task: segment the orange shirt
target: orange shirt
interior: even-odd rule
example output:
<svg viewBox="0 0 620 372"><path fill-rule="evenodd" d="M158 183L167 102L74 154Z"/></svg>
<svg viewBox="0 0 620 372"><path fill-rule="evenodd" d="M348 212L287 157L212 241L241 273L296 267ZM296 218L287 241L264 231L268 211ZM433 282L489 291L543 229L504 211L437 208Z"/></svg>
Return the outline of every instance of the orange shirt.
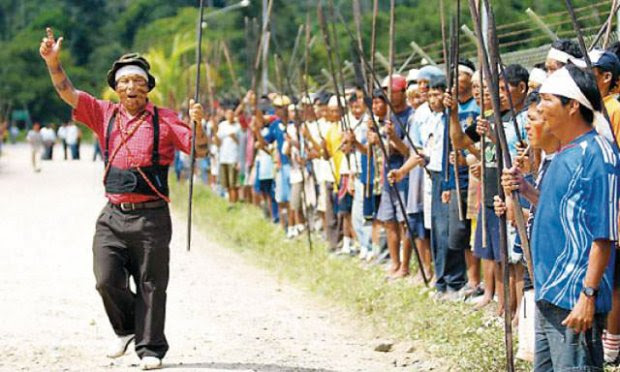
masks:
<svg viewBox="0 0 620 372"><path fill-rule="evenodd" d="M604 104L608 114L613 130L614 137L615 137L617 142L620 143L620 102L617 100L618 96L614 94L610 94L604 98Z"/></svg>

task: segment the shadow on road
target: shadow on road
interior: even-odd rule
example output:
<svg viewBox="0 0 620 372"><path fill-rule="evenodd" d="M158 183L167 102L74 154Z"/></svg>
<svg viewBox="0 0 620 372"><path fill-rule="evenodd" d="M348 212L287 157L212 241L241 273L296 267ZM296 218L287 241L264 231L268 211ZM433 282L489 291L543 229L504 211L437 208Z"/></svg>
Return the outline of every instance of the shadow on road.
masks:
<svg viewBox="0 0 620 372"><path fill-rule="evenodd" d="M203 363L190 363L164 364L164 368L187 368L210 369L238 371L240 370L244 371L265 372L336 372L332 370L298 367L285 366L274 364L244 363L227 363L205 362Z"/></svg>

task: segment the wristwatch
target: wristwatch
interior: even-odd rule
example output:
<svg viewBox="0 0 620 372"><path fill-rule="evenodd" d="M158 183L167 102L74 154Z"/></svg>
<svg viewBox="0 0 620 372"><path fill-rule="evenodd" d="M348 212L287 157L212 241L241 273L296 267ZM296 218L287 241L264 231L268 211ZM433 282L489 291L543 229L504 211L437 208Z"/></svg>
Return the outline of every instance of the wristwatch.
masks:
<svg viewBox="0 0 620 372"><path fill-rule="evenodd" d="M599 290L592 287L586 287L588 286L584 287L582 291L585 296L589 298L595 298Z"/></svg>

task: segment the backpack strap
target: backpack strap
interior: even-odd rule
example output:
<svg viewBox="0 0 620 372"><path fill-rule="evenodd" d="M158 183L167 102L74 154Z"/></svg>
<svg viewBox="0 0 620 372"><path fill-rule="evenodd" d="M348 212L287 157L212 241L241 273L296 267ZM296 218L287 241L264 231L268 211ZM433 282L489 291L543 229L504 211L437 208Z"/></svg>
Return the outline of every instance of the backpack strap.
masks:
<svg viewBox="0 0 620 372"><path fill-rule="evenodd" d="M106 130L105 139L104 153L103 154L104 164L108 165L107 164L109 160L109 143L111 134L115 121L117 113L116 109L111 116L108 123Z"/></svg>
<svg viewBox="0 0 620 372"><path fill-rule="evenodd" d="M153 132L154 138L153 138L152 161L152 165L158 165L160 156L159 153L159 121L158 108L154 106L153 125Z"/></svg>

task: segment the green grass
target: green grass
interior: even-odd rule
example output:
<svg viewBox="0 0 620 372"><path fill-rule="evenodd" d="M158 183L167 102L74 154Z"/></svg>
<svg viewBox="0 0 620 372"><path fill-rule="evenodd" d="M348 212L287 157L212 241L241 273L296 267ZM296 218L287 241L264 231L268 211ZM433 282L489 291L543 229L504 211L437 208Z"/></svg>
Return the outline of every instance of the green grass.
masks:
<svg viewBox="0 0 620 372"><path fill-rule="evenodd" d="M333 302L353 310L363 319L373 324L380 334L400 340L416 340L431 357L440 361L441 370L466 371L500 371L505 369L503 329L490 320L488 312L471 312L471 306L459 303L432 301L429 290L404 281L387 283L382 269L378 267L362 268L356 259L333 259L326 254L326 245L316 236L313 240L314 251L309 251L306 238L290 241L285 239L278 227L265 220L257 208L246 205L240 205L228 211L228 203L210 192L207 187L197 185L194 192L194 224L215 241L240 253L284 279L324 297ZM186 213L187 186L171 182L171 191L175 209ZM517 370L528 370L527 364L517 363Z"/></svg>

